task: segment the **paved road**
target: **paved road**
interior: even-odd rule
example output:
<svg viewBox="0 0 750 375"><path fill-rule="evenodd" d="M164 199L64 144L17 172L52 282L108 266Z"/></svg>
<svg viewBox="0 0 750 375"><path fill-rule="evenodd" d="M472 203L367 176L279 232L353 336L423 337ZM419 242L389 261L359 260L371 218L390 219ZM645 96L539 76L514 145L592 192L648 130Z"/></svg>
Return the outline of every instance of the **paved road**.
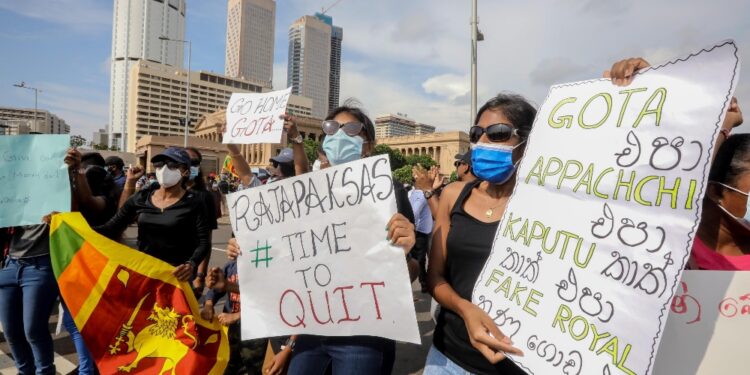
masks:
<svg viewBox="0 0 750 375"><path fill-rule="evenodd" d="M431 344L434 325L430 315L430 296L419 292L418 285L415 285L414 294L420 332L422 336L422 345L407 344L401 343L397 344L396 360L393 375L420 374L429 348ZM71 340L64 328L59 335L53 336L55 348L55 362L59 374L67 374L75 368L77 363L77 357ZM211 266L221 267L227 260L224 250L231 235L231 228L223 219L213 237L213 249L210 262ZM0 375L12 375L16 374L12 359L9 355L10 351L0 326ZM59 313L55 311L49 321L50 331L55 332ZM135 228L130 227L124 236L133 245L136 234Z"/></svg>

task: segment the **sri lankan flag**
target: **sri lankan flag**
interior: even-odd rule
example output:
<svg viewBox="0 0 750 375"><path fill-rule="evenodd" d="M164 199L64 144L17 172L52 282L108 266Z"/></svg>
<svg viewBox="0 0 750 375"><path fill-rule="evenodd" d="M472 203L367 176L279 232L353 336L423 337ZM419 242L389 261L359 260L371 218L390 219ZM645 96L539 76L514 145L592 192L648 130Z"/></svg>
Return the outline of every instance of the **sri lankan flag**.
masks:
<svg viewBox="0 0 750 375"><path fill-rule="evenodd" d="M232 159L228 154L225 158L223 165L223 169L230 173L235 177L239 177L233 165Z"/></svg>
<svg viewBox="0 0 750 375"><path fill-rule="evenodd" d="M207 322L200 317L198 304L188 284L177 280L171 273L174 266L110 240L93 231L78 212L53 215L50 242L53 269L63 298L102 374L134 373L147 374L222 374L227 364L229 353L226 331L216 322Z"/></svg>

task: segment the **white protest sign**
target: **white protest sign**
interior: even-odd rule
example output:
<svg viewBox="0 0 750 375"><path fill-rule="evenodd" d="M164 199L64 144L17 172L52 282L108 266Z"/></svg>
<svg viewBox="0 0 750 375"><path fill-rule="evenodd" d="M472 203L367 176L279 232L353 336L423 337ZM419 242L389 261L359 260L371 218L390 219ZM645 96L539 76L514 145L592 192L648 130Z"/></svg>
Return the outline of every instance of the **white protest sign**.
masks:
<svg viewBox="0 0 750 375"><path fill-rule="evenodd" d="M530 374L650 374L672 296L691 249L707 179L710 156L738 78L739 66L736 46L730 41L652 68L637 76L629 87L617 87L608 80L600 79L553 86L539 111L518 170L515 190L501 221L490 256L476 283L472 301L485 310L526 355L510 357Z"/></svg>
<svg viewBox="0 0 750 375"><path fill-rule="evenodd" d="M250 339L295 334L310 334L330 336L371 335L407 342L421 343L403 249L389 245L385 227L396 211L395 193L388 156L376 156L227 195L231 222L242 252L238 262L241 301L242 339Z"/></svg>
<svg viewBox="0 0 750 375"><path fill-rule="evenodd" d="M280 143L282 135L284 121L278 117L285 113L291 92L291 87L287 89L264 93L234 93L231 97L226 112L226 132L223 136L223 144L230 144Z"/></svg>
<svg viewBox="0 0 750 375"><path fill-rule="evenodd" d="M750 271L685 271L671 305L671 309L659 350L656 359L654 374L659 375L688 374L741 374L747 372L747 336L750 329Z"/></svg>

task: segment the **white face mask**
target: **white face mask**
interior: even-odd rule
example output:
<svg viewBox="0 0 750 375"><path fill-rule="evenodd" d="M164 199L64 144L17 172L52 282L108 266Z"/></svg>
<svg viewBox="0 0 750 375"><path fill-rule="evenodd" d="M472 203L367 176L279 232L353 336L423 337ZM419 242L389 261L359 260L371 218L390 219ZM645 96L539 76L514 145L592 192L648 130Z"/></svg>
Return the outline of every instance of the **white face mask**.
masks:
<svg viewBox="0 0 750 375"><path fill-rule="evenodd" d="M179 169L170 169L165 165L161 168L156 170L156 178L160 185L166 188L170 188L180 182L182 175Z"/></svg>

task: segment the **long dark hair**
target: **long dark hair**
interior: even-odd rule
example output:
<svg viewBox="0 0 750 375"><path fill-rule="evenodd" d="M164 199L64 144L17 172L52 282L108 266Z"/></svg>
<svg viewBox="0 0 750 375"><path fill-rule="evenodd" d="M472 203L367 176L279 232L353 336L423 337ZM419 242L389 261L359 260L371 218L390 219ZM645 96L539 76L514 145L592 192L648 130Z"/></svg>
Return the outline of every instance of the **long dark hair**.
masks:
<svg viewBox="0 0 750 375"><path fill-rule="evenodd" d="M735 187L738 180L743 174L750 173L750 134L734 134L727 139L720 147L713 162L709 175L709 180Z"/></svg>
<svg viewBox="0 0 750 375"><path fill-rule="evenodd" d="M488 110L501 111L510 121L513 126L518 129L519 135L526 138L530 133L537 111L523 96L513 93L501 92L484 104L478 111L474 125L477 125L483 113Z"/></svg>
<svg viewBox="0 0 750 375"><path fill-rule="evenodd" d="M192 189L196 189L206 191L208 191L203 175L201 166L199 164L199 170L198 174L193 181ZM198 155L198 159L202 162L202 154L197 148L193 147L186 147L186 150L192 151L194 153ZM191 168L188 166L188 170ZM188 180L189 182L189 177Z"/></svg>

